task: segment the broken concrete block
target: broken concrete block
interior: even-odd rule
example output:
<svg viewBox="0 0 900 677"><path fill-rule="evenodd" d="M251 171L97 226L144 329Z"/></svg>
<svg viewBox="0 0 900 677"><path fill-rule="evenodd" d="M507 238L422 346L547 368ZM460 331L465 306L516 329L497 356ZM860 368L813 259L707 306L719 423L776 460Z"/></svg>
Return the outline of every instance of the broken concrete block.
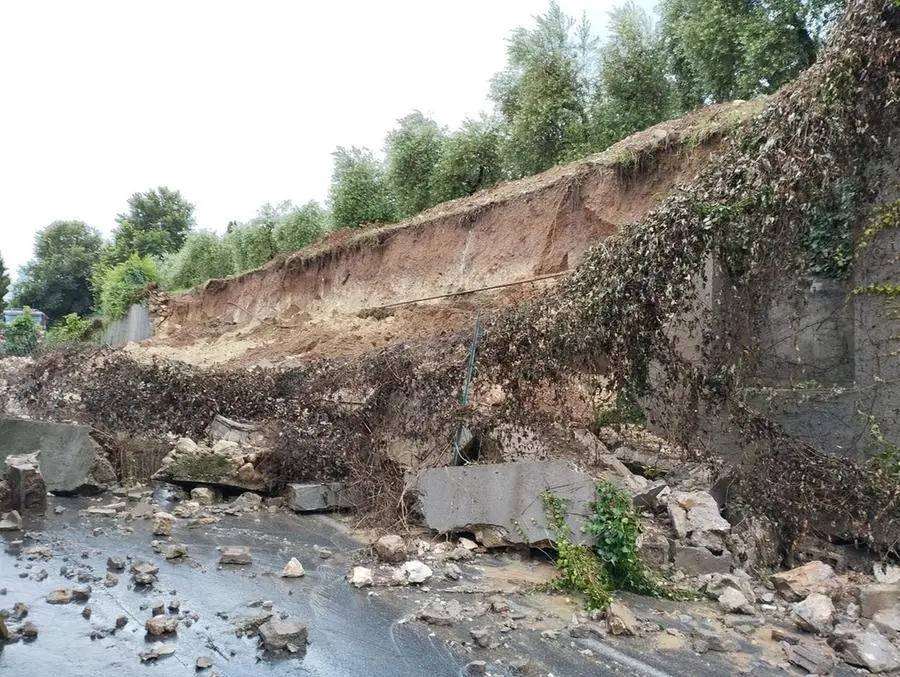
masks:
<svg viewBox="0 0 900 677"><path fill-rule="evenodd" d="M229 546L222 548L220 556L220 564L227 565L248 565L252 564L252 556L249 548L240 546Z"/></svg>
<svg viewBox="0 0 900 677"><path fill-rule="evenodd" d="M358 566L353 568L349 580L350 584L358 588L374 585L374 580L372 570L365 567Z"/></svg>
<svg viewBox="0 0 900 677"><path fill-rule="evenodd" d="M510 463L446 467L423 470L414 479L421 509L428 527L441 533L476 532L484 527L494 527L503 530L505 542L518 544L551 542L555 537L548 527L540 498L545 491L552 491L568 502L569 522L573 539L586 542L591 537L580 530L581 515L589 514L589 505L594 499L594 482L591 477L574 469L568 462Z"/></svg>
<svg viewBox="0 0 900 677"><path fill-rule="evenodd" d="M98 493L106 489L116 481L115 473L103 450L90 436L91 428L83 425L52 423L39 421L11 419L0 421L0 437L3 441L3 447L0 451L0 459L17 454L40 452L38 459L39 467L48 491L58 494L83 494Z"/></svg>
<svg viewBox="0 0 900 677"><path fill-rule="evenodd" d="M314 512L353 508L358 504L340 482L327 484L289 484L286 491L286 500L288 507L297 512Z"/></svg>

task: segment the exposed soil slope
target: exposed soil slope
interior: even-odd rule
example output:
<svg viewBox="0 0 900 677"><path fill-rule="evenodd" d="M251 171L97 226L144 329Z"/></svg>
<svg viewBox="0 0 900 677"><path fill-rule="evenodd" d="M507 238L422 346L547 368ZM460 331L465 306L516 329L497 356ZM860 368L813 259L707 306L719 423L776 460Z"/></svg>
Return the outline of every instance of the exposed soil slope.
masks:
<svg viewBox="0 0 900 677"><path fill-rule="evenodd" d="M337 233L324 243L275 260L260 269L235 278L213 281L188 293L169 299L160 315L156 338L132 350L200 364L287 364L324 357L355 354L401 341L412 341L472 326L478 310L501 309L520 302L578 265L589 248L627 223L643 217L677 184L690 180L733 126L760 108L760 101L731 103L701 110L683 119L663 123L622 141L599 155L459 200L442 204L408 221L353 233ZM383 306L521 282L541 278L535 282L388 308Z"/></svg>

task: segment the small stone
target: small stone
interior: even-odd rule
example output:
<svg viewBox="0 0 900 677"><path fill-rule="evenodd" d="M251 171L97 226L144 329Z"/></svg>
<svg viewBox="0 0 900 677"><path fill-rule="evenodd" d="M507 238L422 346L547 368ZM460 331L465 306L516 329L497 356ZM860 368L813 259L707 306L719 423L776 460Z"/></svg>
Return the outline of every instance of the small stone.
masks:
<svg viewBox="0 0 900 677"><path fill-rule="evenodd" d="M72 597L74 601L81 602L87 601L91 597L92 590L90 586L84 586L86 587L74 588L72 591Z"/></svg>
<svg viewBox="0 0 900 677"><path fill-rule="evenodd" d="M460 537L458 540L459 546L471 551L475 551L480 546L474 541L465 537Z"/></svg>
<svg viewBox="0 0 900 677"><path fill-rule="evenodd" d="M177 613L180 608L180 602L177 598L173 598L168 602L167 606L168 610L172 613Z"/></svg>
<svg viewBox="0 0 900 677"><path fill-rule="evenodd" d="M21 626L19 631L23 638L30 640L37 638L38 634L38 630L37 626L33 623L29 621L25 623Z"/></svg>
<svg viewBox="0 0 900 677"><path fill-rule="evenodd" d="M15 510L0 515L0 532L5 531L19 531L23 529L23 520L19 512Z"/></svg>
<svg viewBox="0 0 900 677"><path fill-rule="evenodd" d="M722 632L699 625L692 628L691 633L695 641L695 652L698 643L705 647L705 650L720 652L729 652L735 649L734 643L730 638L723 636ZM704 653L705 651L696 651L699 653Z"/></svg>
<svg viewBox="0 0 900 677"><path fill-rule="evenodd" d="M406 582L413 584L418 584L423 583L433 576L433 570L422 562L417 560L412 560L405 563L399 568L398 572Z"/></svg>
<svg viewBox="0 0 900 677"><path fill-rule="evenodd" d="M451 580L457 581L462 577L462 572L459 566L452 562L448 562L448 563L444 565L444 573L445 577Z"/></svg>
<svg viewBox="0 0 900 677"><path fill-rule="evenodd" d="M64 513L66 510L66 508L58 505L54 507L54 512L56 515L60 515Z"/></svg>
<svg viewBox="0 0 900 677"><path fill-rule="evenodd" d="M105 577L104 582L105 587L109 588L114 587L118 584L118 577L108 571Z"/></svg>
<svg viewBox="0 0 900 677"><path fill-rule="evenodd" d="M188 553L188 548L186 544L173 544L168 547L165 554L165 559L169 560L173 560L185 557Z"/></svg>
<svg viewBox="0 0 900 677"><path fill-rule="evenodd" d="M484 677L486 674L486 669L487 663L484 661L473 661L464 666L464 677Z"/></svg>
<svg viewBox="0 0 900 677"><path fill-rule="evenodd" d="M285 578L297 578L305 576L305 571L301 563L296 557L292 557L290 561L286 564L281 573L281 576Z"/></svg>
<svg viewBox="0 0 900 677"><path fill-rule="evenodd" d="M153 636L159 636L167 634L175 633L179 622L177 618L168 617L164 615L155 615L146 621L145 626L147 633Z"/></svg>
<svg viewBox="0 0 900 677"><path fill-rule="evenodd" d="M8 642L12 640L12 634L5 622L5 619L0 615L0 642Z"/></svg>
<svg viewBox="0 0 900 677"><path fill-rule="evenodd" d="M11 616L14 620L22 620L27 616L28 612L28 606L23 602L16 602L13 606Z"/></svg>
<svg viewBox="0 0 900 677"><path fill-rule="evenodd" d="M379 538L374 544L374 549L379 558L383 561L396 564L402 562L406 559L407 551L404 540L398 535L386 535Z"/></svg>
<svg viewBox="0 0 900 677"><path fill-rule="evenodd" d="M496 613L502 613L507 612L511 609L507 600L501 597L497 596L492 596L489 600L491 610Z"/></svg>
<svg viewBox="0 0 900 677"><path fill-rule="evenodd" d="M252 564L252 556L249 548L240 546L229 546L223 548L220 555L220 564L227 565L248 565Z"/></svg>
<svg viewBox="0 0 900 677"><path fill-rule="evenodd" d="M349 581L351 585L359 588L373 585L374 581L372 571L371 569L364 567L358 566L353 568Z"/></svg>
<svg viewBox="0 0 900 677"><path fill-rule="evenodd" d="M469 633L477 647L484 648L488 648L492 642L488 628L474 628L469 631Z"/></svg>
<svg viewBox="0 0 900 677"><path fill-rule="evenodd" d="M118 631L119 630L125 627L128 622L128 618L123 615L116 618L115 627Z"/></svg>
<svg viewBox="0 0 900 677"><path fill-rule="evenodd" d="M634 636L637 632L638 622L632 611L624 605L618 602L612 602L607 610L606 615L607 625L610 631L613 635L626 636Z"/></svg>
<svg viewBox="0 0 900 677"><path fill-rule="evenodd" d="M205 670L210 668L213 666L213 662L211 658L207 656L202 656L197 658L195 665L197 671Z"/></svg>
<svg viewBox="0 0 900 677"><path fill-rule="evenodd" d="M165 615L165 603L161 600L154 603L152 607L151 614L154 616L158 616Z"/></svg>
<svg viewBox="0 0 900 677"><path fill-rule="evenodd" d="M724 589L718 599L721 608L727 613L741 613L753 615L753 607L741 592L733 588L729 587Z"/></svg>
<svg viewBox="0 0 900 677"><path fill-rule="evenodd" d="M773 628L771 631L771 637L773 641L780 642L785 642L791 645L798 645L801 639L797 636L779 628Z"/></svg>
<svg viewBox="0 0 900 677"><path fill-rule="evenodd" d="M439 609L428 607L419 612L417 617L424 622L430 625L448 626L452 625L454 619L450 614Z"/></svg>
<svg viewBox="0 0 900 677"><path fill-rule="evenodd" d="M82 617L88 620L91 618L92 613L92 609L90 605L85 605L87 606L84 606L81 612Z"/></svg>
<svg viewBox="0 0 900 677"><path fill-rule="evenodd" d="M158 512L153 515L152 532L154 535L161 536L171 536L177 518L171 514L166 512Z"/></svg>
<svg viewBox="0 0 900 677"><path fill-rule="evenodd" d="M158 567L151 563L144 561L138 561L131 564L131 568L133 581L138 585L152 585L157 581Z"/></svg>
<svg viewBox="0 0 900 677"><path fill-rule="evenodd" d="M109 557L107 561L107 566L108 570L112 571L116 571L120 572L125 570L126 563L122 558L118 557Z"/></svg>

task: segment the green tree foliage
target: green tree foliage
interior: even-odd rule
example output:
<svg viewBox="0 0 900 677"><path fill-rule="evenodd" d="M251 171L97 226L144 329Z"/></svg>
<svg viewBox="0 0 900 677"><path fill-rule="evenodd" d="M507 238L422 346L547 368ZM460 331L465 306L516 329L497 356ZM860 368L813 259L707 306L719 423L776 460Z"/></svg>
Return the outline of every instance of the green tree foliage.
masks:
<svg viewBox="0 0 900 677"><path fill-rule="evenodd" d="M61 317L69 313L88 314L92 305L91 280L92 270L99 260L102 243L101 234L79 221L56 221L35 235L33 258L20 270L20 278L13 288L13 305L18 306L28 305L43 311L52 319Z"/></svg>
<svg viewBox="0 0 900 677"><path fill-rule="evenodd" d="M484 188L491 187L503 179L503 160L501 154L501 136L495 123L487 120L466 120L459 130L449 135L444 142L440 158L434 172L433 187L435 202L439 202L470 195Z"/></svg>
<svg viewBox="0 0 900 677"><path fill-rule="evenodd" d="M160 257L166 254L177 252L183 244L188 233L194 225L194 205L186 201L179 191L162 187L142 193L134 193L128 201L129 212L117 216L117 227L113 233L113 243L111 249L105 254L104 263L110 265L125 261L133 253L143 256L147 255Z"/></svg>
<svg viewBox="0 0 900 677"><path fill-rule="evenodd" d="M125 316L133 303L140 298L141 293L150 283L159 281L159 276L155 260L150 256L142 257L136 254L132 254L123 262L99 272L97 287L99 291L99 304L102 315L109 320L114 320Z"/></svg>
<svg viewBox="0 0 900 677"><path fill-rule="evenodd" d="M596 41L585 18L578 22L566 15L555 1L551 1L548 12L535 17L535 28L517 28L508 41L506 69L493 78L490 95L506 125L508 135L505 154L512 176L517 177L537 173L576 153L575 149L584 147L588 131L588 105L590 97L590 71L595 61Z"/></svg>
<svg viewBox="0 0 900 677"><path fill-rule="evenodd" d="M37 348L40 330L31 315L32 308L24 305L22 314L15 318L11 324L5 330L4 352L8 355L22 356L30 354Z"/></svg>
<svg viewBox="0 0 900 677"><path fill-rule="evenodd" d="M5 297L9 289L10 283L10 278L5 267L2 255L0 255L0 310L5 309Z"/></svg>
<svg viewBox="0 0 900 677"><path fill-rule="evenodd" d="M280 254L298 250L321 239L328 231L329 214L317 202L311 201L301 207L292 208L279 218L274 228L273 232L276 248Z"/></svg>
<svg viewBox="0 0 900 677"><path fill-rule="evenodd" d="M159 266L159 273L162 284L167 289L188 289L210 279L227 277L235 272L235 265L232 250L218 234L206 231L198 231L189 233L184 244L178 252L164 257Z"/></svg>
<svg viewBox="0 0 900 677"><path fill-rule="evenodd" d="M387 179L382 164L375 159L370 150L356 147L346 148L339 146L333 154L334 166L329 198L334 226L338 228L351 227L376 223L390 223L396 221L398 214L396 198Z"/></svg>
<svg viewBox="0 0 900 677"><path fill-rule="evenodd" d="M399 216L408 217L426 209L436 203L434 196L434 177L435 169L440 159L444 142L444 132L433 119L427 118L418 110L398 120L399 126L387 135L386 146L387 178L397 197Z"/></svg>
<svg viewBox="0 0 900 677"><path fill-rule="evenodd" d="M593 113L595 148L604 148L623 138L668 118L673 111L671 86L665 72L666 60L661 36L654 26L649 15L631 1L610 12L609 38L600 51L600 67L598 96Z"/></svg>
<svg viewBox="0 0 900 677"><path fill-rule="evenodd" d="M843 6L840 0L662 0L662 25L669 61L668 67L677 88L681 109L688 109L708 101L716 102L749 97L773 91L813 63L826 32Z"/></svg>
<svg viewBox="0 0 900 677"><path fill-rule="evenodd" d="M81 317L74 313L67 315L53 326L48 333L48 338L55 343L63 343L84 342L90 339L94 330L94 324L90 319Z"/></svg>

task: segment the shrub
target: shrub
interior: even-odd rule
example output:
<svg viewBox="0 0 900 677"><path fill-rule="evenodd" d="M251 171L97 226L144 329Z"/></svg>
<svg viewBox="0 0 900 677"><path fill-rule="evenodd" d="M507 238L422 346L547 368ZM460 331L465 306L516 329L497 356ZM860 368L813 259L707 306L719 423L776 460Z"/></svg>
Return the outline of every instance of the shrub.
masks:
<svg viewBox="0 0 900 677"><path fill-rule="evenodd" d="M23 356L32 353L37 347L40 329L31 316L31 309L25 306L21 315L15 318L11 324L6 328L4 351L7 355Z"/></svg>
<svg viewBox="0 0 900 677"><path fill-rule="evenodd" d="M274 257L277 253L273 235L274 224L269 222L250 223L233 227L225 236L225 242L229 248L233 258L235 270L238 273L258 268Z"/></svg>
<svg viewBox="0 0 900 677"><path fill-rule="evenodd" d="M328 229L328 214L315 202L310 202L302 207L295 209L280 217L274 228L273 233L276 248L279 253L293 252L319 240L324 236Z"/></svg>
<svg viewBox="0 0 900 677"><path fill-rule="evenodd" d="M65 316L61 322L55 324L48 333L48 338L52 341L57 343L84 342L90 339L94 328L94 324L90 319L81 317L76 313L72 313Z"/></svg>
<svg viewBox="0 0 900 677"><path fill-rule="evenodd" d="M188 235L184 244L179 251L164 258L160 265L160 276L163 286L167 289L185 289L193 287L210 279L227 277L235 272L234 258L231 250L221 237L214 233L199 231Z"/></svg>
<svg viewBox="0 0 900 677"><path fill-rule="evenodd" d="M150 256L141 257L134 253L125 261L99 273L100 311L107 320L114 320L125 316L133 303L139 300L141 293L150 283L159 281L159 276L155 262Z"/></svg>

